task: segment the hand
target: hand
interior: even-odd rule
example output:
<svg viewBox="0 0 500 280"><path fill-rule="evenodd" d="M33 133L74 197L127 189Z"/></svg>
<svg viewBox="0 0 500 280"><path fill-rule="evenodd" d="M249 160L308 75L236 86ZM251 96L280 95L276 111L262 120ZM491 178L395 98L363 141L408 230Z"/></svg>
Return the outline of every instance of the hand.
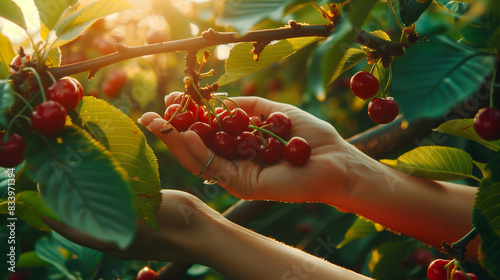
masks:
<svg viewBox="0 0 500 280"><path fill-rule="evenodd" d="M125 250L121 250L117 245L112 242L103 241L81 232L62 223L43 217L44 221L54 230L74 243L97 250L122 259L139 260L175 261L180 262L197 262L202 253L200 248L204 248L202 235L206 237L213 236L220 222L225 220L222 216L195 197L182 191L162 190L163 197L162 204L156 215L158 231L152 229L139 220L136 234L132 243Z"/></svg>
<svg viewBox="0 0 500 280"><path fill-rule="evenodd" d="M248 199L264 199L293 202L307 202L318 201L332 204L333 197L343 194L347 181L347 155L349 150L349 144L345 142L331 125L291 105L274 102L265 99L253 97L238 97L233 99L251 116L267 115L279 111L284 113L292 120L292 136L299 136L307 140L312 148L312 156L304 166L293 166L283 160L273 165L266 166L253 161L243 160L234 160L230 161L216 155L200 177L207 179L214 178L220 185L239 198ZM211 157L213 152L205 146L196 133L189 131L179 133L156 113L148 112L138 120L164 142L185 168L194 174L199 174ZM166 96L166 105L170 105L179 93L174 93ZM231 102L227 102L228 107L235 107Z"/></svg>

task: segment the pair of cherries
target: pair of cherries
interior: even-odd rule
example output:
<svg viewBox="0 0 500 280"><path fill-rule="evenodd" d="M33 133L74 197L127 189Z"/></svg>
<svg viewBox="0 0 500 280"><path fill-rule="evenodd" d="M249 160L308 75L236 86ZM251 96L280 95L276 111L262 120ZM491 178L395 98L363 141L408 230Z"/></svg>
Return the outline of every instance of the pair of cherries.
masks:
<svg viewBox="0 0 500 280"><path fill-rule="evenodd" d="M261 116L249 116L242 108L236 108L230 111L220 107L212 109L208 109L180 96L171 104L167 107L164 117L179 132L190 130L194 132L201 138L205 145L211 149L218 155L227 159L233 159L256 160L269 165L277 162L284 158L288 162L293 165L304 165L311 156L311 148L307 141L300 137L290 137L292 124L287 115L281 112L274 112L267 117Z"/></svg>

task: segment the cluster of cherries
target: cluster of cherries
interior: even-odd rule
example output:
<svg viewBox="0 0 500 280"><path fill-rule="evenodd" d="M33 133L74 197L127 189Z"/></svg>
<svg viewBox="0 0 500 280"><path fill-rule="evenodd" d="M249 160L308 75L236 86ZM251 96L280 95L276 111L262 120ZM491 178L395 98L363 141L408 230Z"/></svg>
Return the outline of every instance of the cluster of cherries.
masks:
<svg viewBox="0 0 500 280"><path fill-rule="evenodd" d="M391 97L384 98L374 97L378 91L379 87L379 81L371 73L364 71L359 71L351 77L350 84L351 91L357 96L364 100L371 98L368 108L368 114L373 121L379 124L385 124L393 121L397 116L399 111L399 107L395 100ZM484 139L488 141L500 140L500 110L494 107L487 107L482 109L475 115L473 127L476 133Z"/></svg>
<svg viewBox="0 0 500 280"><path fill-rule="evenodd" d="M46 136L55 136L61 132L65 126L67 114L75 109L83 97L83 88L77 80L71 77L64 77L56 81L45 90L45 100L34 107L30 116L31 123L31 127L40 134ZM14 167L20 164L24 159L24 153L27 147L25 142L22 136L16 133L10 133L6 136L4 132L0 132L0 167ZM15 75L20 73L18 69L22 64L23 57L16 56L11 63L11 74ZM30 76L30 73L25 74Z"/></svg>
<svg viewBox="0 0 500 280"><path fill-rule="evenodd" d="M399 112L399 107L395 100L392 97L382 98L377 97L373 98L377 93L379 89L379 82L377 78L369 72L363 71L359 71L351 77L350 84L351 91L357 96L362 99L365 100L372 98L369 103L368 108L368 115L373 121L379 124L386 124L392 122L397 116Z"/></svg>
<svg viewBox="0 0 500 280"><path fill-rule="evenodd" d="M227 159L258 160L265 164L273 164L284 158L288 162L293 165L304 165L311 156L311 148L307 141L300 137L290 137L292 124L287 115L281 112L275 112L266 117L262 116L249 116L243 109L237 108L230 110L220 107L214 108L213 112L205 107L198 105L181 93L166 109L164 117L178 132L190 130L198 134L206 146L213 150L216 154Z"/></svg>
<svg viewBox="0 0 500 280"><path fill-rule="evenodd" d="M436 259L430 264L427 271L427 275L429 280L445 280L449 279L458 280L478 280L478 277L473 273L465 273L461 270L455 268L455 264L453 260Z"/></svg>

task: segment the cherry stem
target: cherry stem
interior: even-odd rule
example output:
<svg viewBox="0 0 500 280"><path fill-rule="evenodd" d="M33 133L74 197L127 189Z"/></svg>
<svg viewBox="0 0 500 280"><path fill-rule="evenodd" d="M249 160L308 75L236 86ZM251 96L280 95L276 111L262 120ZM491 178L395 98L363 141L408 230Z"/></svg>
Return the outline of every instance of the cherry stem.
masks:
<svg viewBox="0 0 500 280"><path fill-rule="evenodd" d="M258 129L256 130L264 132L268 134L269 134L278 140L285 146L286 146L288 142L283 139L275 134L261 127L250 125L247 127L254 129Z"/></svg>
<svg viewBox="0 0 500 280"><path fill-rule="evenodd" d="M392 81L392 66L393 65L389 64L388 71L389 71L388 76L388 78L386 86L384 90L384 97L386 97L386 94L390 85Z"/></svg>
<svg viewBox="0 0 500 280"><path fill-rule="evenodd" d="M496 69L493 69L492 80L491 79L490 92L490 107L494 107L493 92L494 94L494 87L496 79Z"/></svg>
<svg viewBox="0 0 500 280"><path fill-rule="evenodd" d="M401 31L404 31L404 28L400 22L396 14L392 3L391 0L388 0L387 2L389 6L391 13L393 16Z"/></svg>
<svg viewBox="0 0 500 280"><path fill-rule="evenodd" d="M200 99L208 110L209 116L209 125L211 125L211 115L213 115L218 124L220 129L222 130L222 126L218 118L214 108L213 108L209 102L205 100L194 83L194 81L191 81L191 84Z"/></svg>
<svg viewBox="0 0 500 280"><path fill-rule="evenodd" d="M233 115L229 107L225 104L223 99L219 97L214 95L214 99L215 99L221 103L222 107L224 107L224 109L228 111L230 117L233 117Z"/></svg>
<svg viewBox="0 0 500 280"><path fill-rule="evenodd" d="M24 69L30 72L32 72L36 79L39 86L40 90L42 94L42 100L45 101L47 100L46 97L44 89L43 84L41 81L41 79L37 71L32 67L26 67Z"/></svg>
<svg viewBox="0 0 500 280"><path fill-rule="evenodd" d="M8 141L8 136L10 133L11 128L16 119L21 118L19 117L27 119L30 124L31 122L31 120L27 117L23 115L21 115L26 107L24 109L19 111L12 119L9 123L5 131L5 133L3 137L3 141L5 142Z"/></svg>
<svg viewBox="0 0 500 280"><path fill-rule="evenodd" d="M459 240L451 244L451 247L456 250L455 255L454 257L458 260L461 261L465 260L465 256L466 248L467 244L478 236L478 232L476 227L473 228L473 229L462 238Z"/></svg>

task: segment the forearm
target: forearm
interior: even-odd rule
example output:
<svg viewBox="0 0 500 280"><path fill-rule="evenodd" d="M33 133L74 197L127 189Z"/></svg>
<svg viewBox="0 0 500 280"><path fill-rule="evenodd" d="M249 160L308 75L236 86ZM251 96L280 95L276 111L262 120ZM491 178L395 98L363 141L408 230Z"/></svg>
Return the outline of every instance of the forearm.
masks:
<svg viewBox="0 0 500 280"><path fill-rule="evenodd" d="M326 261L271 239L227 221L218 222L217 229L211 233L210 240L197 249L202 251L199 262L213 268L230 279L252 280L257 279L266 280L285 279L283 280L313 279L369 279L361 275L337 266Z"/></svg>
<svg viewBox="0 0 500 280"><path fill-rule="evenodd" d="M351 191L346 198L339 201L339 206L351 212L358 214L399 232L415 238L434 247L439 248L442 242L451 243L458 240L472 229L472 210L476 188L445 182L438 182L414 177L403 173L386 166L353 149L349 162L354 166L349 166L349 184L347 188ZM467 255L471 258L476 258L479 241L477 237L467 248Z"/></svg>

